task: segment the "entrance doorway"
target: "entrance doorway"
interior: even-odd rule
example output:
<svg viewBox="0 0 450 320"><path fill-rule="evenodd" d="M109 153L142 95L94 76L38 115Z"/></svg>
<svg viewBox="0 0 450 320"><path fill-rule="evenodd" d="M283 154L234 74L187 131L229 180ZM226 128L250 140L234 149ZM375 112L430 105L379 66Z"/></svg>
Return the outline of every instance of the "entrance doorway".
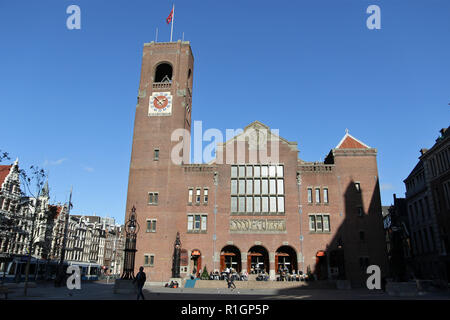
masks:
<svg viewBox="0 0 450 320"><path fill-rule="evenodd" d="M221 252L220 261L220 270L221 272L225 270L227 268L233 269L237 272L241 272L241 256L240 251L237 247L230 245L228 245L223 248Z"/></svg>
<svg viewBox="0 0 450 320"><path fill-rule="evenodd" d="M297 273L298 270L297 255L295 251L292 247L288 246L282 246L277 249L275 257L275 262L276 272L279 273L280 269L283 270L287 269L289 273L293 273L294 270Z"/></svg>
<svg viewBox="0 0 450 320"><path fill-rule="evenodd" d="M328 278L328 268L327 257L325 251L321 250L317 252L316 257L316 261L315 272L318 280L323 280Z"/></svg>
<svg viewBox="0 0 450 320"><path fill-rule="evenodd" d="M270 269L269 258L268 252L267 251L264 247L260 246L255 246L251 247L248 253L248 259L247 263L248 269L248 273L251 274L251 273L256 274L266 272L268 273Z"/></svg>
<svg viewBox="0 0 450 320"><path fill-rule="evenodd" d="M194 249L191 253L191 266L192 274L196 275L194 276L198 278L202 271L201 268L202 267L201 262L201 254L200 250L196 249Z"/></svg>

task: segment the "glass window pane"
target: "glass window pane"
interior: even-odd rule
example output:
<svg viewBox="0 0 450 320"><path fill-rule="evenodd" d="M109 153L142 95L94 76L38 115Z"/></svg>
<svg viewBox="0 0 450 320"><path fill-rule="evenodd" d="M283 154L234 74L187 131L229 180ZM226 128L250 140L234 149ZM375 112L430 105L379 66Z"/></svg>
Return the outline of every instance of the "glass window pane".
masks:
<svg viewBox="0 0 450 320"><path fill-rule="evenodd" d="M253 177L253 167L251 166L247 166L246 169L247 173L246 171L246 177L250 177L249 178Z"/></svg>
<svg viewBox="0 0 450 320"><path fill-rule="evenodd" d="M276 180L274 179L270 179L270 194L276 194Z"/></svg>
<svg viewBox="0 0 450 320"><path fill-rule="evenodd" d="M282 179L278 179L277 182L277 194L281 195L284 194L284 183L283 185L284 180Z"/></svg>
<svg viewBox="0 0 450 320"><path fill-rule="evenodd" d="M231 179L231 194L237 194L237 180L233 179L232 181Z"/></svg>
<svg viewBox="0 0 450 320"><path fill-rule="evenodd" d="M239 166L239 177L245 177L245 166Z"/></svg>
<svg viewBox="0 0 450 320"><path fill-rule="evenodd" d="M280 197L276 198L278 199L278 212L283 213L284 213L284 197Z"/></svg>
<svg viewBox="0 0 450 320"><path fill-rule="evenodd" d="M283 166L279 165L278 167L277 165L277 177L283 177L284 173L283 170Z"/></svg>
<svg viewBox="0 0 450 320"><path fill-rule="evenodd" d="M207 228L207 216L202 216L201 219L202 219L202 223L201 228L202 230L206 230Z"/></svg>
<svg viewBox="0 0 450 320"><path fill-rule="evenodd" d="M231 177L237 177L237 166L231 166Z"/></svg>
<svg viewBox="0 0 450 320"><path fill-rule="evenodd" d="M245 197L239 197L239 212L245 212Z"/></svg>
<svg viewBox="0 0 450 320"><path fill-rule="evenodd" d="M231 212L235 213L236 211L237 213L237 197L231 197Z"/></svg>
<svg viewBox="0 0 450 320"><path fill-rule="evenodd" d="M255 180L254 181L254 194L258 194L262 193L260 191L260 185L261 183L259 179Z"/></svg>
<svg viewBox="0 0 450 320"><path fill-rule="evenodd" d="M268 201L268 197L262 197L262 212L269 212Z"/></svg>
<svg viewBox="0 0 450 320"><path fill-rule="evenodd" d="M260 166L254 166L254 177L260 177Z"/></svg>
<svg viewBox="0 0 450 320"><path fill-rule="evenodd" d="M259 197L254 197L254 212L261 212L261 198Z"/></svg>
<svg viewBox="0 0 450 320"><path fill-rule="evenodd" d="M268 175L268 166L261 166L261 176L263 177L267 177Z"/></svg>
<svg viewBox="0 0 450 320"><path fill-rule="evenodd" d="M272 165L270 166L269 167L269 176L271 177L275 177L276 175L276 166Z"/></svg>
<svg viewBox="0 0 450 320"><path fill-rule="evenodd" d="M268 194L268 180L266 179L262 179L262 194Z"/></svg>
<svg viewBox="0 0 450 320"><path fill-rule="evenodd" d="M191 189L189 189L189 193L188 200L189 203L192 203L193 199L193 190Z"/></svg>
<svg viewBox="0 0 450 320"><path fill-rule="evenodd" d="M316 227L317 231L322 231L322 216L318 215L316 218Z"/></svg>
<svg viewBox="0 0 450 320"><path fill-rule="evenodd" d="M239 181L239 194L245 194L245 180L241 179Z"/></svg>
<svg viewBox="0 0 450 320"><path fill-rule="evenodd" d="M324 194L324 203L328 203L328 189L326 188L323 190Z"/></svg>
<svg viewBox="0 0 450 320"><path fill-rule="evenodd" d="M193 216L188 216L188 230L192 230L193 228Z"/></svg>
<svg viewBox="0 0 450 320"><path fill-rule="evenodd" d="M246 193L249 194L253 194L253 180L247 180L247 189Z"/></svg>
<svg viewBox="0 0 450 320"><path fill-rule="evenodd" d="M276 203L276 197L270 197L270 212L277 212Z"/></svg>
<svg viewBox="0 0 450 320"><path fill-rule="evenodd" d="M253 212L253 198L251 197L247 197L246 202L246 212L251 213L249 212Z"/></svg>
<svg viewBox="0 0 450 320"><path fill-rule="evenodd" d="M312 203L312 189L308 188L307 190L308 194L308 203Z"/></svg>
<svg viewBox="0 0 450 320"><path fill-rule="evenodd" d="M315 231L315 216L311 215L309 216L310 224L310 231Z"/></svg>
<svg viewBox="0 0 450 320"><path fill-rule="evenodd" d="M324 216L323 217L323 229L324 231L328 231L330 230L329 223L329 217L330 216L326 215Z"/></svg>
<svg viewBox="0 0 450 320"><path fill-rule="evenodd" d="M316 195L315 193L315 197L316 203L320 203L320 190L321 189L317 188L315 190Z"/></svg>

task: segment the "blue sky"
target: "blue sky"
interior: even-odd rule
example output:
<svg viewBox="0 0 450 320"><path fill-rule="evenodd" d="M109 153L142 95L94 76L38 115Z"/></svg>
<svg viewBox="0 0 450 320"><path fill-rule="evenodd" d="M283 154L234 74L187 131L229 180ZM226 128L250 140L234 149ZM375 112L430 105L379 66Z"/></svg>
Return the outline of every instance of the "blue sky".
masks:
<svg viewBox="0 0 450 320"><path fill-rule="evenodd" d="M366 0L292 1L206 1L177 1L175 11L174 40L183 38L190 41L195 57L194 75L193 120L203 120L203 129L242 128L256 119L280 131L280 135L291 141L298 141L301 158L307 161L320 161L342 138L347 127L352 135L378 150L378 163L383 204L391 204L393 192L402 197L405 191L403 180L416 164L420 148L432 146L441 128L449 126L450 79L450 0L392 1ZM172 1L160 0L107 1L99 0L0 1L0 148L19 158L22 167L36 164L48 170L52 201L67 202L70 186L74 188L74 213L113 216L120 222L124 220L135 106L138 90L143 43L153 41L158 27L158 41L169 41L170 27L164 22L172 7ZM67 7L72 3L81 7L81 30L67 30ZM368 30L366 8L373 3L381 8L381 30Z"/></svg>

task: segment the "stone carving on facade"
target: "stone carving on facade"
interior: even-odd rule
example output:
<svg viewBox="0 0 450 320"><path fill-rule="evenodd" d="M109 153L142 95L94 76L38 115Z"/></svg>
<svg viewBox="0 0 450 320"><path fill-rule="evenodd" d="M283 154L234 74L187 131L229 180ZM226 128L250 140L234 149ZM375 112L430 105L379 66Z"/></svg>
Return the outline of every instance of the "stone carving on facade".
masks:
<svg viewBox="0 0 450 320"><path fill-rule="evenodd" d="M286 223L284 219L230 219L230 232L241 233L281 233L286 232Z"/></svg>

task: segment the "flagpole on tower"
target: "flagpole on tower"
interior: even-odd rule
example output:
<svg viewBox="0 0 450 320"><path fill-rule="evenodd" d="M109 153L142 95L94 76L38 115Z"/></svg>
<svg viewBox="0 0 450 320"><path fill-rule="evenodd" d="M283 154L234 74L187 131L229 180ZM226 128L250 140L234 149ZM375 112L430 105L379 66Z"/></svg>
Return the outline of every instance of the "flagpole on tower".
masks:
<svg viewBox="0 0 450 320"><path fill-rule="evenodd" d="M174 3L173 6L172 12L171 27L171 31L170 42L172 42L173 27L174 17Z"/></svg>

